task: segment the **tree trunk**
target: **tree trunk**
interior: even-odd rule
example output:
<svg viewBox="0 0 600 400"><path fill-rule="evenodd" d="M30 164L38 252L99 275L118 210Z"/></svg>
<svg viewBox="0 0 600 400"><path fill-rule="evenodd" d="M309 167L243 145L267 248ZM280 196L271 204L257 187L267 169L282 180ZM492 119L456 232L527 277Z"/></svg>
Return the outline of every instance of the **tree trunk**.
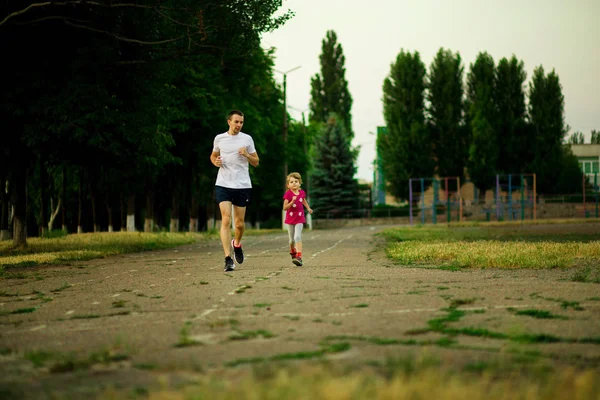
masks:
<svg viewBox="0 0 600 400"><path fill-rule="evenodd" d="M81 169L80 174L79 182L78 195L78 207L77 228L77 233L79 234L83 232L83 229L81 224L82 216L82 198L83 176L83 172Z"/></svg>
<svg viewBox="0 0 600 400"><path fill-rule="evenodd" d="M177 195L174 193L172 196L172 204L171 215L170 228L170 232L178 232L179 230L179 207Z"/></svg>
<svg viewBox="0 0 600 400"><path fill-rule="evenodd" d="M58 201L56 209L54 209L53 200L54 199L50 198L50 210L51 212L50 217L48 223L48 231L51 232L53 228L53 224L60 210L61 206L61 198L58 199Z"/></svg>
<svg viewBox="0 0 600 400"><path fill-rule="evenodd" d="M113 221L112 210L109 197L107 193L106 198L106 204L108 216L108 232L113 232Z"/></svg>
<svg viewBox="0 0 600 400"><path fill-rule="evenodd" d="M154 227L154 200L153 191L149 190L146 197L146 215L144 223L144 232L152 232Z"/></svg>
<svg viewBox="0 0 600 400"><path fill-rule="evenodd" d="M96 211L96 198L95 194L92 190L90 194L91 200L92 214L93 230L94 234L100 230L97 224Z"/></svg>
<svg viewBox="0 0 600 400"><path fill-rule="evenodd" d="M127 219L126 226L127 232L134 232L136 231L135 224L135 195L131 194L128 198L127 207Z"/></svg>
<svg viewBox="0 0 600 400"><path fill-rule="evenodd" d="M47 172L44 167L44 159L41 155L39 161L40 185L40 199L39 232L39 237L44 237L46 232L47 223L47 219L48 189L48 181Z"/></svg>
<svg viewBox="0 0 600 400"><path fill-rule="evenodd" d="M61 210L62 225L62 229L65 233L68 231L66 223L66 195L67 179L66 174L67 176L66 166L63 166L62 192L61 198L63 199Z"/></svg>
<svg viewBox="0 0 600 400"><path fill-rule="evenodd" d="M13 218L13 246L17 248L27 247L26 216L27 205L26 201L27 197L27 170L22 166L15 171L14 179L13 194L14 213Z"/></svg>
<svg viewBox="0 0 600 400"><path fill-rule="evenodd" d="M126 232L126 214L124 198L123 194L121 193L119 197L120 209L120 231L124 232L125 230Z"/></svg>
<svg viewBox="0 0 600 400"><path fill-rule="evenodd" d="M190 216L189 231L192 232L197 232L198 230L198 202L195 196L192 196L191 200L190 211Z"/></svg>
<svg viewBox="0 0 600 400"><path fill-rule="evenodd" d="M0 176L0 204L1 208L0 213L0 241L10 240L9 223L9 197L6 192L6 188L7 182L5 176Z"/></svg>

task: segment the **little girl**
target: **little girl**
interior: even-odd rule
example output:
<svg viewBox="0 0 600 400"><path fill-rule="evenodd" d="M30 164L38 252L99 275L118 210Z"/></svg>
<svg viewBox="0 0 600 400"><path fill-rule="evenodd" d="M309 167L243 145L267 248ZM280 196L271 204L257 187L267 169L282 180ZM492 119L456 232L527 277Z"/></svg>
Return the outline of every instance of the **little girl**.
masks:
<svg viewBox="0 0 600 400"><path fill-rule="evenodd" d="M288 229L290 249L290 253L293 263L298 266L302 266L302 232L303 226L306 221L305 217L304 206L311 215L313 211L307 203L305 191L300 189L302 181L300 173L292 172L287 177L286 183L288 189L283 197L284 198L283 209L286 212L284 221Z"/></svg>

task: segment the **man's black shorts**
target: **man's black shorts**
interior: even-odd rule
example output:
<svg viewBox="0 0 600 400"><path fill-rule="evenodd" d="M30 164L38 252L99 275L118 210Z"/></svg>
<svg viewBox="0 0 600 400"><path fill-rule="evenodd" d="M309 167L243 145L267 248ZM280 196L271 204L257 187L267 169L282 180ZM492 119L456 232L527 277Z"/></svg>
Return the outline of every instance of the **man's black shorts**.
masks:
<svg viewBox="0 0 600 400"><path fill-rule="evenodd" d="M234 205L240 207L246 207L249 203L251 199L252 188L244 189L233 189L220 186L215 186L216 202L220 203L225 201L230 202Z"/></svg>

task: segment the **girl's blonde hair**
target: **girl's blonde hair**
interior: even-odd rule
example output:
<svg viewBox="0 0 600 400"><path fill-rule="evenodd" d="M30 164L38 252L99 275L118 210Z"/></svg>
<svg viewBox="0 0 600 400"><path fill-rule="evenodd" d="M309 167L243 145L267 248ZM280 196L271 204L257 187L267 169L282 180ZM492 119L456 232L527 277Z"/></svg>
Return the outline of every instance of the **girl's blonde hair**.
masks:
<svg viewBox="0 0 600 400"><path fill-rule="evenodd" d="M289 182L291 178L294 178L298 180L301 185L302 183L302 179L300 173L296 172L291 172L293 173L288 174L286 180L286 185L289 185Z"/></svg>

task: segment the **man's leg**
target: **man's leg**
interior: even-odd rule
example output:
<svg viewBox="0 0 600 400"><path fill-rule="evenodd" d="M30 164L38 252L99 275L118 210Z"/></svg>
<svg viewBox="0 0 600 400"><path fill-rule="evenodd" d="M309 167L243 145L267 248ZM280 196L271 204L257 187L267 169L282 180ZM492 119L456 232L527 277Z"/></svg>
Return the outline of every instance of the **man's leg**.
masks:
<svg viewBox="0 0 600 400"><path fill-rule="evenodd" d="M242 264L244 260L244 255L241 242L245 227L244 223L246 207L240 207L233 205L234 223L234 240L230 241L234 251L235 260L239 263L237 264Z"/></svg>
<svg viewBox="0 0 600 400"><path fill-rule="evenodd" d="M240 207L233 205L234 219L234 224L235 228L234 233L235 240L234 245L239 246L241 242L245 228L245 217L246 207Z"/></svg>
<svg viewBox="0 0 600 400"><path fill-rule="evenodd" d="M221 218L220 237L225 257L230 256L231 250L231 232L232 202L224 201L219 204L221 214Z"/></svg>

